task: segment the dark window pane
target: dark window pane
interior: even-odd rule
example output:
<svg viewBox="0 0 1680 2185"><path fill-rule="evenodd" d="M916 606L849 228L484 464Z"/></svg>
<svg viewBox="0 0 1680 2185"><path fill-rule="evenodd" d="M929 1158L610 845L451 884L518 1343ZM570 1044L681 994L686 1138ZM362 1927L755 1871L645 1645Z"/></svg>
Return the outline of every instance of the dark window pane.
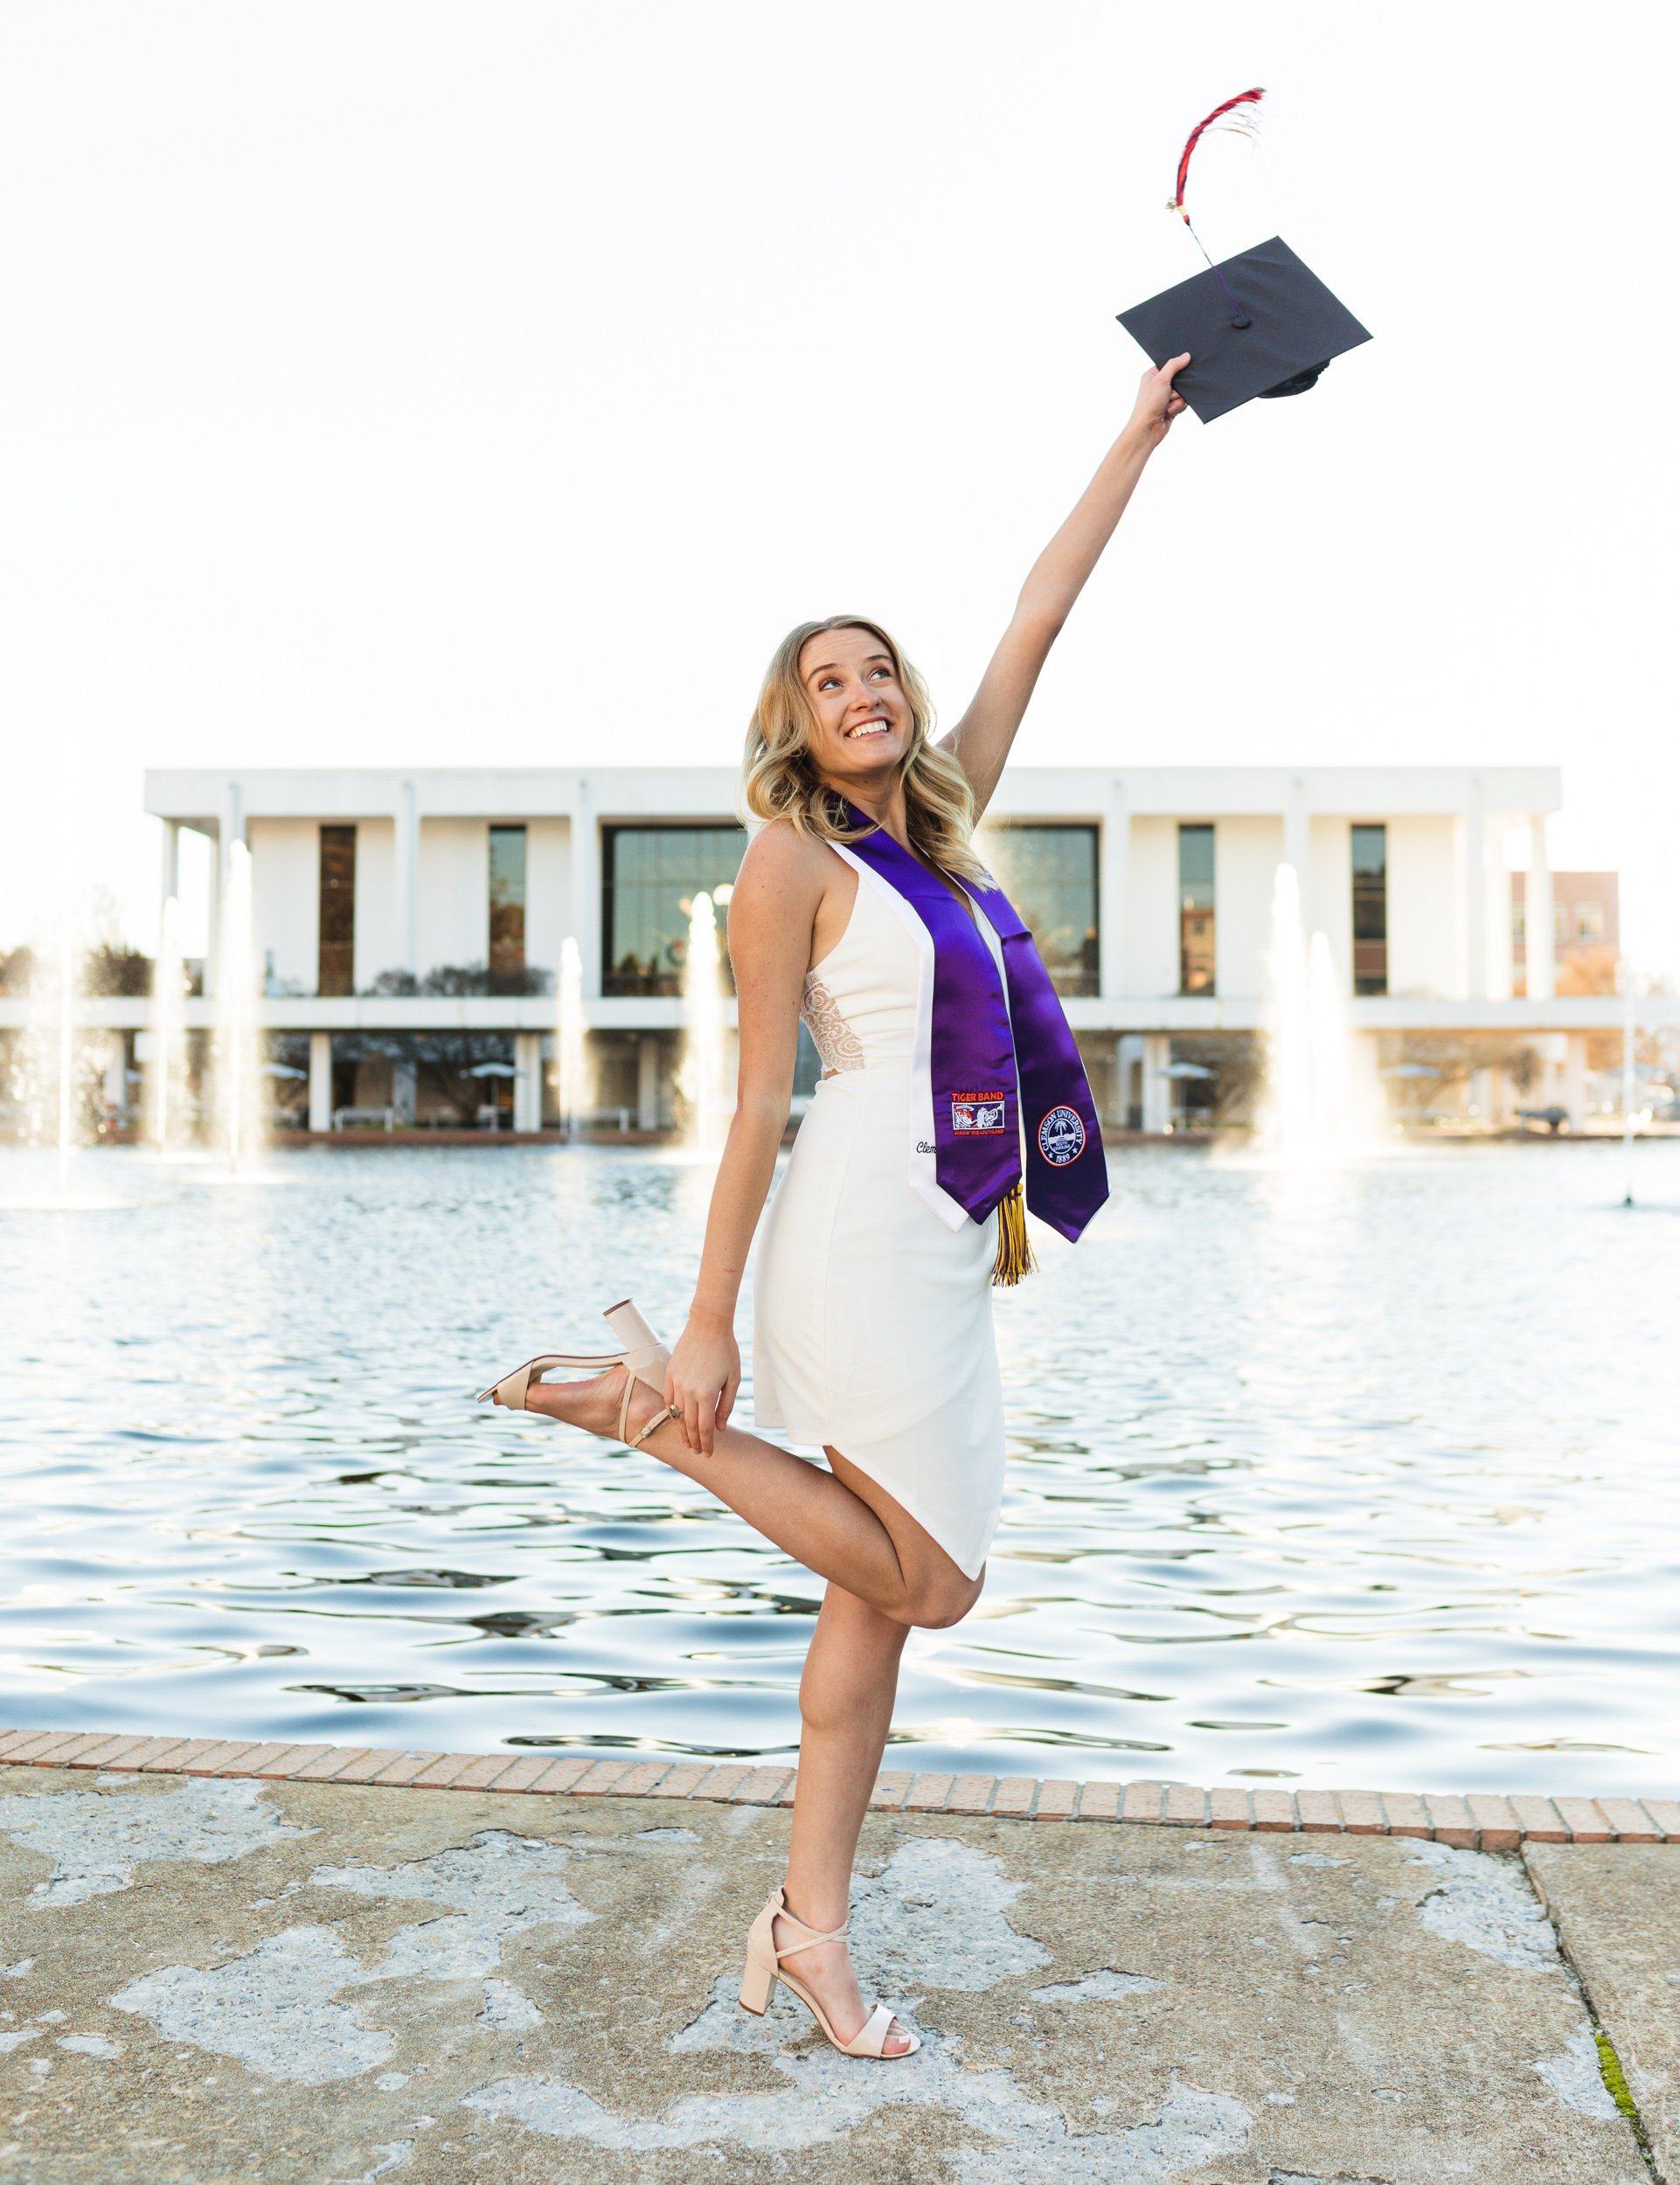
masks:
<svg viewBox="0 0 1680 2185"><path fill-rule="evenodd" d="M524 825L492 826L489 831L489 969L493 974L518 975L525 967L526 830Z"/></svg>
<svg viewBox="0 0 1680 2185"><path fill-rule="evenodd" d="M1188 995L1215 993L1216 939L1215 868L1215 830L1212 823L1186 823L1178 828L1180 946L1180 992Z"/></svg>
<svg viewBox="0 0 1680 2185"><path fill-rule="evenodd" d="M604 830L603 992L607 995L675 995L679 993L689 936L690 916L695 895L732 886L747 843L744 830L733 824L714 823L687 827L609 827Z"/></svg>
<svg viewBox="0 0 1680 2185"><path fill-rule="evenodd" d="M1386 827L1382 824L1355 824L1351 829L1353 964L1355 995L1381 995L1388 991L1386 897Z"/></svg>
<svg viewBox="0 0 1680 2185"><path fill-rule="evenodd" d="M354 992L354 938L357 829L352 825L323 825L320 831L317 992L323 995L348 995Z"/></svg>
<svg viewBox="0 0 1680 2185"><path fill-rule="evenodd" d="M975 845L1000 886L1033 935L1056 990L1065 995L1095 995L1099 991L1098 831L1089 825L1006 823L985 829Z"/></svg>

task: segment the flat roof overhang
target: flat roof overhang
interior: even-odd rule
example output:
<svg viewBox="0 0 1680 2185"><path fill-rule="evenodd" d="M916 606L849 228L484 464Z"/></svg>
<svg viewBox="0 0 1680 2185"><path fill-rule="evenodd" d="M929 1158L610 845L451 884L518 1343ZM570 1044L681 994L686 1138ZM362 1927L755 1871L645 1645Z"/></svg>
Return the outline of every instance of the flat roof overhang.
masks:
<svg viewBox="0 0 1680 2185"><path fill-rule="evenodd" d="M560 767L154 769L145 776L144 808L150 815L214 833L235 794L240 820L388 821L405 805L420 818L574 819L605 823L731 820L737 811L739 776L734 766L649 766ZM1121 811L1134 817L1210 819L1279 815L1289 809L1325 817L1379 818L1458 814L1475 801L1487 815L1526 817L1560 808L1562 773L1557 766L1017 766L1006 771L990 808L996 818L1097 822Z"/></svg>

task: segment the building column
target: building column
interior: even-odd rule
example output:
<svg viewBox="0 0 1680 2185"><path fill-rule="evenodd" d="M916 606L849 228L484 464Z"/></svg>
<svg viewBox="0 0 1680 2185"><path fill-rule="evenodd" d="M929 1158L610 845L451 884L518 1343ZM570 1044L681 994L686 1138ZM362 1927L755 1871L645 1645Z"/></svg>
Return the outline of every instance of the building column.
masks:
<svg viewBox="0 0 1680 2185"><path fill-rule="evenodd" d="M329 1132L333 1128L332 1102L332 1039L329 1031L312 1031L309 1037L309 1127L311 1132Z"/></svg>
<svg viewBox="0 0 1680 2185"><path fill-rule="evenodd" d="M413 1058L393 1058L392 1068L392 1103L394 1124L399 1127L413 1127L416 1120L417 1079L416 1065Z"/></svg>
<svg viewBox="0 0 1680 2185"><path fill-rule="evenodd" d="M113 1030L108 1035L103 1073L102 1098L106 1106L112 1113L114 1119L120 1121L128 1106L127 1075L128 1061L127 1035L122 1030Z"/></svg>
<svg viewBox="0 0 1680 2185"><path fill-rule="evenodd" d="M1487 898L1485 862L1486 844L1486 820L1481 777L1472 777L1468 800L1461 817L1461 891L1464 919L1464 997L1472 1000L1485 1000L1488 995Z"/></svg>
<svg viewBox="0 0 1680 2185"><path fill-rule="evenodd" d="M1381 1075L1380 1034L1357 1030L1347 1034L1347 1109L1349 1134L1355 1143L1377 1139L1388 1128L1390 1120L1385 1085Z"/></svg>
<svg viewBox="0 0 1680 2185"><path fill-rule="evenodd" d="M1311 818L1303 777L1291 776L1283 817L1284 838L1283 859L1295 869L1302 911L1303 926L1308 923L1306 913L1310 874Z"/></svg>
<svg viewBox="0 0 1680 2185"><path fill-rule="evenodd" d="M1116 1127L1126 1129L1133 1127L1130 1118L1135 1105L1139 1112L1138 1127L1142 1127L1142 1095L1135 1104L1132 1099L1133 1072L1140 1065L1143 1051L1143 1037L1135 1033L1125 1033L1116 1036L1114 1058L1115 1107L1113 1120Z"/></svg>
<svg viewBox="0 0 1680 2185"><path fill-rule="evenodd" d="M1131 844L1131 816L1123 777L1114 778L1100 836L1100 866L1098 899L1100 989L1102 998L1112 1001L1124 995L1124 951L1126 910Z"/></svg>
<svg viewBox="0 0 1680 2185"><path fill-rule="evenodd" d="M644 1031L640 1039L637 1051L637 1129L649 1131L656 1130L660 1126L660 1070L662 1041L657 1034Z"/></svg>
<svg viewBox="0 0 1680 2185"><path fill-rule="evenodd" d="M1550 1000L1556 995L1555 915L1552 878L1546 843L1546 815L1535 814L1530 820L1531 853L1524 892L1526 990L1529 999Z"/></svg>
<svg viewBox="0 0 1680 2185"><path fill-rule="evenodd" d="M541 1129L543 1076L542 1036L539 1032L520 1030L515 1036L515 1068L512 1127L515 1132L536 1132Z"/></svg>
<svg viewBox="0 0 1680 2185"><path fill-rule="evenodd" d="M202 992L206 998L213 996L217 991L222 901L222 873L219 832L211 836L212 852L207 885L205 947L203 967Z"/></svg>
<svg viewBox="0 0 1680 2185"><path fill-rule="evenodd" d="M418 977L418 870L420 835L417 790L413 780L402 781L393 815L395 840L394 867L396 939L399 968Z"/></svg>
<svg viewBox="0 0 1680 2185"><path fill-rule="evenodd" d="M1567 1111L1572 1130L1579 1131L1584 1127L1587 1116L1587 1036L1580 1032L1566 1033L1560 1104Z"/></svg>
<svg viewBox="0 0 1680 2185"><path fill-rule="evenodd" d="M172 898L179 898L180 825L174 819L162 822L162 855L160 881L160 925L162 905Z"/></svg>
<svg viewBox="0 0 1680 2185"><path fill-rule="evenodd" d="M170 818L162 822L158 944L158 961L161 965L164 944L170 931L165 908L172 900L178 905L173 932L175 947L180 947L178 903L180 883L180 825ZM147 1106L153 1106L156 1097L153 1089L158 1072L169 1070L169 1058L161 1034L165 1018L156 970L153 983L150 1028L136 1037L135 1062L146 1064L153 1080L147 1089ZM168 1097L165 1093L163 1112L167 1119Z"/></svg>
<svg viewBox="0 0 1680 2185"><path fill-rule="evenodd" d="M1522 1096L1519 1106L1530 1109L1564 1105L1562 1080L1566 1054L1566 1033L1540 1033L1531 1043L1539 1063L1538 1072L1528 1092Z"/></svg>
<svg viewBox="0 0 1680 2185"><path fill-rule="evenodd" d="M233 846L246 840L242 785L238 780L230 780L225 787L219 817L219 877L222 885L226 884Z"/></svg>
<svg viewBox="0 0 1680 2185"><path fill-rule="evenodd" d="M601 991L602 939L601 933L602 895L601 846L590 782L580 777L575 801L569 812L570 857L573 895L573 925L580 954L582 992L586 999L600 998Z"/></svg>
<svg viewBox="0 0 1680 2185"><path fill-rule="evenodd" d="M1145 1133L1163 1135L1170 1129L1172 1119L1172 1082L1164 1073L1171 1059L1170 1037L1165 1032L1148 1032L1143 1035L1142 1081L1142 1127Z"/></svg>
<svg viewBox="0 0 1680 2185"><path fill-rule="evenodd" d="M219 991L222 916L233 846L246 840L242 785L235 779L226 783L218 817L216 857L211 881L209 912L209 940L205 968L205 989L207 995Z"/></svg>

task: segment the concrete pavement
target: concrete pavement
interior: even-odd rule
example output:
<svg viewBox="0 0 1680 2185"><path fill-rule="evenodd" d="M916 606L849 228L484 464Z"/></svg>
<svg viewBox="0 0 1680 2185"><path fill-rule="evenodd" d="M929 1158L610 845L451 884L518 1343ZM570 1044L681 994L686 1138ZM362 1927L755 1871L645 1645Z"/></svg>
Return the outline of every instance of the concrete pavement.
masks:
<svg viewBox="0 0 1680 2185"><path fill-rule="evenodd" d="M1680 1847L1529 1844L1518 1856L1395 1835L1282 1834L884 1810L866 1821L853 1925L859 1973L918 2026L925 2049L903 2064L849 2061L825 2049L790 1998L757 2022L734 2006L745 1928L780 1874L789 1818L782 1807L90 1771L0 1765L0 2180L6 2185L642 2185L703 2179L980 2185L1648 2185L1652 2172L1602 2076L1593 2010L1626 2063L1662 2162L1674 2161L1673 1924L1653 1941L1651 1903L1680 1916ZM1590 1993L1560 1951L1524 1861L1547 1892Z"/></svg>
<svg viewBox="0 0 1680 2185"><path fill-rule="evenodd" d="M1590 1847L1533 1844L1524 1848L1528 1869L1605 2026L1614 2029L1614 2048L1660 2175L1680 2180L1680 1847L1649 1843Z"/></svg>

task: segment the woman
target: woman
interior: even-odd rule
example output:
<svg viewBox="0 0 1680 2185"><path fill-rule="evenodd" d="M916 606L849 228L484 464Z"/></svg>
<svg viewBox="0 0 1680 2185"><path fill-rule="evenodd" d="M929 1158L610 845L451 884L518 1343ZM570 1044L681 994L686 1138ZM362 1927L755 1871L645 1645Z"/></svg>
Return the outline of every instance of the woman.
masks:
<svg viewBox="0 0 1680 2185"><path fill-rule="evenodd" d="M843 1942L853 1854L890 1727L900 1654L908 1629L955 1625L977 1600L1001 1500L1004 1432L988 1291L996 1265L1025 1241L1010 1179L1022 1171L1017 1100L1028 1108L1028 1165L1049 1186L1080 1178L1084 1205L1052 1221L1073 1236L1103 1195L1100 1151L1082 1172L1089 1092L1031 940L989 886L968 838L994 791L1048 650L1118 523L1146 462L1184 406L1171 385L1183 356L1143 376L1134 414L1073 512L1033 567L970 708L938 747L928 742L926 693L890 640L873 625L845 617L795 629L772 661L747 740L746 801L761 825L746 852L730 901L729 942L739 1003L739 1093L710 1206L698 1280L686 1327L669 1359L630 1306L613 1309L627 1352L594 1380L545 1385L538 1360L485 1393L640 1446L707 1487L770 1540L828 1581L801 1683L802 1737L787 1880L753 1928L742 2003L760 2012L781 1977L844 2052L892 2058L918 2045L884 2007L865 2008ZM824 1448L827 1471L728 1424L741 1375L733 1322L739 1286L785 1131L802 1013L826 1067L764 1229L756 1283L755 1385L758 1421ZM1038 984L1030 994L1012 941L1024 940ZM1043 1097L1028 1101L1028 1067L1041 1067ZM1030 1012L1038 1028L1031 1056L1020 1030ZM984 1045L988 1009L1005 1044ZM955 1060L940 1078L941 1037Z"/></svg>

